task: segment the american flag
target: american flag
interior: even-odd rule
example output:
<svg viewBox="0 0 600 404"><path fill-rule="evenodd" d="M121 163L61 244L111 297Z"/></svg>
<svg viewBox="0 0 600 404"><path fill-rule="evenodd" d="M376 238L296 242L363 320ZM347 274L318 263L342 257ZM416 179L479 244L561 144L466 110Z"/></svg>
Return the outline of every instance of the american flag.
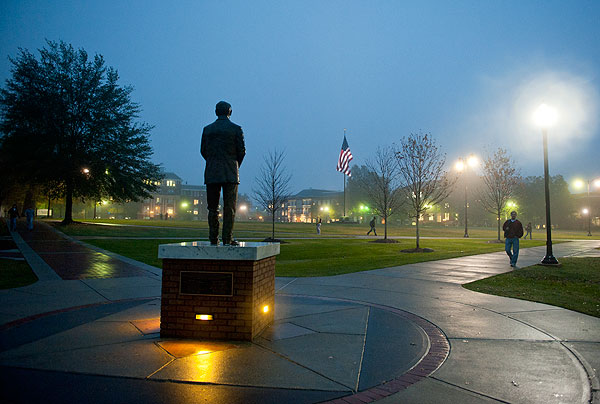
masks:
<svg viewBox="0 0 600 404"><path fill-rule="evenodd" d="M342 145L337 165L337 171L342 172L348 176L351 177L351 172L349 164L353 157L347 142L345 134L344 139Z"/></svg>

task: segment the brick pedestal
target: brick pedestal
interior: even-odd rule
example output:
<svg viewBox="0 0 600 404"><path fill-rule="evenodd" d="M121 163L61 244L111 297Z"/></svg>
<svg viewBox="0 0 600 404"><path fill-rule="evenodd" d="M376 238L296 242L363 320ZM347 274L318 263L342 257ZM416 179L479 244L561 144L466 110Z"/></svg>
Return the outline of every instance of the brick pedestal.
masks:
<svg viewBox="0 0 600 404"><path fill-rule="evenodd" d="M279 245L268 243L242 243L240 247L212 246L206 242L165 244L159 247L159 258L163 258L163 269L161 301L161 337L172 337L202 339L235 340L251 340L258 335L274 320L274 309L275 255L279 253Z"/></svg>

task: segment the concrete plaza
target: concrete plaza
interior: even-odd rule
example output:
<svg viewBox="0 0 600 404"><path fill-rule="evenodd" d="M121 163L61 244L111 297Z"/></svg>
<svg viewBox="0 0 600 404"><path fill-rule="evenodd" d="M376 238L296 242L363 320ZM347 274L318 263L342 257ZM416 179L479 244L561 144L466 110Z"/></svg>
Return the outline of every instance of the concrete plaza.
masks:
<svg viewBox="0 0 600 404"><path fill-rule="evenodd" d="M599 403L600 319L553 306L477 293L464 289L461 284L512 270L504 252L400 266L338 276L314 278L276 278L276 322L254 342L214 342L161 339L159 333L161 270L93 248L57 233L45 224L39 224L34 231L12 233L18 246L41 280L27 287L0 291L1 306L0 369L3 384L0 401L17 403L112 402L308 403L319 402L354 403L468 403L491 402L532 403ZM600 241L574 241L554 245L556 256L600 256ZM544 254L544 246L521 250L518 266L535 265Z"/></svg>

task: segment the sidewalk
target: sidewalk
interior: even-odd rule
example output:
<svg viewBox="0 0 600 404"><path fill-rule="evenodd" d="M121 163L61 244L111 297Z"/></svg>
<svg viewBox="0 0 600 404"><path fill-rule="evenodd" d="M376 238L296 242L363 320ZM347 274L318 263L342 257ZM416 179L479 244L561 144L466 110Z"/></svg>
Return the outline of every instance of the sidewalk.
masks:
<svg viewBox="0 0 600 404"><path fill-rule="evenodd" d="M322 278L276 278L276 323L253 343L208 343L159 339L158 331L160 310L160 279L157 273L141 268L123 270L106 255L99 259L111 262L112 272L88 271L82 255L102 253L84 247L76 241L52 238L40 225L39 234L22 237L48 266L67 261L80 262L70 266L69 277L79 275L75 280L45 280L24 288L1 291L0 375L5 383L0 399L10 402L201 402L227 403L348 402L408 403L445 402L584 403L598 395L599 382L594 370L600 368L600 319L542 304L481 294L463 289L461 284L511 270L505 253L493 253ZM598 254L599 241L578 241L554 245L555 256ZM521 250L519 266L535 264L544 254L545 246ZM69 257L53 261L48 252L50 244Z"/></svg>

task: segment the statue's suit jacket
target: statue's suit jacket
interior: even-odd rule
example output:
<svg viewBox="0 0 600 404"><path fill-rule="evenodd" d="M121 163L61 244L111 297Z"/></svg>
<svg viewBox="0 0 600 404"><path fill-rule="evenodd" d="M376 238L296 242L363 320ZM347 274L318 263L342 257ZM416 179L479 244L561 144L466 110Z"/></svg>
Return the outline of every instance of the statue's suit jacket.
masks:
<svg viewBox="0 0 600 404"><path fill-rule="evenodd" d="M227 117L223 116L204 128L201 141L201 154L206 161L206 166L204 176L205 184L226 183L234 183L239 184L239 168L245 155L245 145L243 133L241 127L232 123Z"/></svg>

